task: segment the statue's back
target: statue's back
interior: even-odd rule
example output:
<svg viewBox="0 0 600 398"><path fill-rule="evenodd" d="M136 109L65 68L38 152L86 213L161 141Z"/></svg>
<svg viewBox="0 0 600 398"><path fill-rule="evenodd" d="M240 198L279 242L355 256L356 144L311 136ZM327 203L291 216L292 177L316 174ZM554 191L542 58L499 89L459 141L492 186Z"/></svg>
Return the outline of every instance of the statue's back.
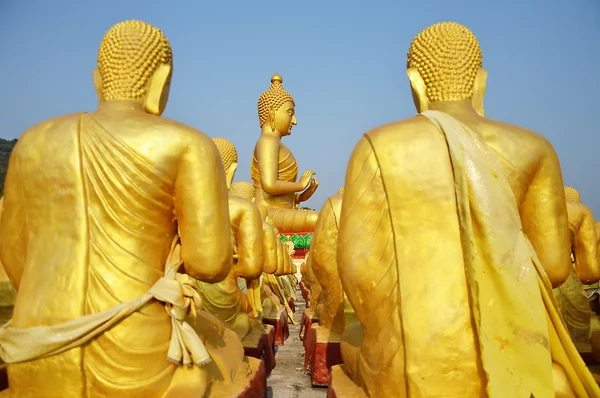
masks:
<svg viewBox="0 0 600 398"><path fill-rule="evenodd" d="M25 260L12 325L19 328L55 324L102 311L143 295L163 274L165 261L175 232L173 192L176 169L178 137L173 131L167 131L169 121L145 114L134 117L108 117L100 111L94 114L77 114L55 119L34 127L20 138L9 167L18 167L20 181L8 181L9 189L18 191L25 219L24 234L28 237L22 254ZM54 383L57 396L108 396L153 396L169 387L175 367L166 361L171 324L163 305L155 301L101 335L83 348L77 348L46 358L9 366L10 383L19 386L30 385L30 392L20 388L18 392L22 396L48 390L48 383ZM119 386L109 378L114 374L120 374Z"/></svg>
<svg viewBox="0 0 600 398"><path fill-rule="evenodd" d="M464 261L453 171L446 140L441 132L425 117L418 117L380 127L367 133L353 153L346 180L350 190L345 192L339 242L351 242L352 250L339 249L340 273L346 292L361 321L364 337L357 357L356 368L352 369L352 359L346 367L355 379L363 380L371 396L383 396L393 389L397 391L411 391L411 396L480 395L485 387L473 322ZM548 154L545 140L536 134L518 128L471 115L468 119L461 118L496 152L511 184L518 205L526 201L528 189L535 179L537 167Z"/></svg>

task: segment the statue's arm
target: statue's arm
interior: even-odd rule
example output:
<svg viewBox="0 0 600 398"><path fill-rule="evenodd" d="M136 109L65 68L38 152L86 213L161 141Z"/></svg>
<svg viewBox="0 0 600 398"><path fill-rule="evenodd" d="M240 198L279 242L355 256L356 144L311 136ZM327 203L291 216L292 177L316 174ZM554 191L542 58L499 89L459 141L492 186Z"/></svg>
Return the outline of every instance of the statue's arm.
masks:
<svg viewBox="0 0 600 398"><path fill-rule="evenodd" d="M574 252L576 260L576 269L579 279L584 283L589 284L597 282L600 278L600 272L597 255L597 240L593 214L587 206L581 204L582 222L574 240Z"/></svg>
<svg viewBox="0 0 600 398"><path fill-rule="evenodd" d="M299 183L282 181L278 179L279 155L280 143L277 138L269 136L262 136L257 143L257 158L258 162L262 188L267 194L275 196L288 194L298 192L305 188Z"/></svg>
<svg viewBox="0 0 600 398"><path fill-rule="evenodd" d="M258 209L253 203L242 198L229 194L230 208L230 212L232 217L236 218L235 223L237 247L238 259L236 269L238 276L251 280L258 278L262 272L264 255L263 254L263 241L264 237L263 232L262 218ZM232 208L237 208L238 215L233 214Z"/></svg>
<svg viewBox="0 0 600 398"><path fill-rule="evenodd" d="M227 190L225 176L219 152L211 139L198 131L189 133L189 139L179 162L175 186L175 209L181 240L181 255L186 272L196 279L211 283L219 282L225 278L231 269L233 257Z"/></svg>
<svg viewBox="0 0 600 398"><path fill-rule="evenodd" d="M21 141L18 141L11 154L7 174L5 180L2 213L0 224L0 259L11 282L18 292L24 269L27 246L26 200L23 193L20 163L19 159L20 145Z"/></svg>
<svg viewBox="0 0 600 398"><path fill-rule="evenodd" d="M570 237L563 181L559 160L553 148L549 142L545 141L545 152L540 161L525 198L520 207L521 218L524 232L532 244L554 288L560 286L567 278L571 269L570 246Z"/></svg>
<svg viewBox="0 0 600 398"><path fill-rule="evenodd" d="M263 236L264 257L263 272L270 274L276 273L278 263L277 250L277 239L274 228L271 224L267 222L263 222L263 230L264 238Z"/></svg>
<svg viewBox="0 0 600 398"><path fill-rule="evenodd" d="M387 195L385 191L378 161L367 137L363 137L356 146L349 160L344 184L345 188L341 210L337 246L338 270L344 291L358 314L367 302L385 302L391 306L398 304L394 301L397 296L394 290L398 280L396 265L395 248ZM367 291L358 287L368 284L358 281L372 281ZM377 319L391 316L391 312Z"/></svg>

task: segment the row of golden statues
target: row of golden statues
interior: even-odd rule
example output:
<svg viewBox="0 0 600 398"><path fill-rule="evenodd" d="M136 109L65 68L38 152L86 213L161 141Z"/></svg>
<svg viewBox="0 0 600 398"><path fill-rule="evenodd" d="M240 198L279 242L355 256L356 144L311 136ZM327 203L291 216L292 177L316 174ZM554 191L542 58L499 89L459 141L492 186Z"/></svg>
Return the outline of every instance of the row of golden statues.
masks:
<svg viewBox="0 0 600 398"><path fill-rule="evenodd" d="M257 102L261 133L254 150L250 174L253 182L233 182L238 164L237 148L225 138L210 138L192 127L161 117L168 100L174 54L160 29L136 20L117 23L103 36L93 77L100 105L93 113L77 113L45 121L27 130L19 139L10 158L0 224L0 260L17 293L12 319L0 329L0 356L8 365L8 389L0 393L17 397L128 397L241 396L259 372L261 360L243 355L249 336L266 331L262 319L287 311L297 283L288 234L315 233L302 273L321 325L341 338L343 364L333 371L330 387L336 396L405 397L472 396L507 397L599 397L600 389L578 352L576 343L594 343L596 321L589 298L598 300L598 235L590 210L577 201L566 198L559 161L551 144L535 132L484 117L486 77L478 40L466 26L448 22L432 25L413 38L408 55L407 71L418 116L369 130L358 142L348 164L344 187L317 212L298 209L319 187L311 169L298 178L298 163L282 141L296 123L295 102L277 73Z"/></svg>

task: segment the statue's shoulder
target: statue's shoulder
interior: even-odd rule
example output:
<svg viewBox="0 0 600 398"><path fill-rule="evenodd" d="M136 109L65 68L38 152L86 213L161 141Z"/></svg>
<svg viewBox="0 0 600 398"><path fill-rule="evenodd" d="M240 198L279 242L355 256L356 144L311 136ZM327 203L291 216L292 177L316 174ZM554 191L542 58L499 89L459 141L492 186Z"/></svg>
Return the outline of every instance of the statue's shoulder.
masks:
<svg viewBox="0 0 600 398"><path fill-rule="evenodd" d="M549 140L541 134L525 127L488 118L485 118L486 122L492 125L501 137L509 138L513 142L517 144L517 147L528 151L528 156L533 157L557 156L555 149Z"/></svg>
<svg viewBox="0 0 600 398"><path fill-rule="evenodd" d="M375 145L379 144L388 145L390 144L397 145L405 142L417 140L423 140L428 138L428 133L436 133L437 129L427 118L417 115L416 116L406 119L385 124L370 130L365 133L365 137Z"/></svg>
<svg viewBox="0 0 600 398"><path fill-rule="evenodd" d="M52 141L62 137L65 137L69 131L76 132L79 126L80 119L84 112L79 112L48 119L38 123L30 127L22 133L18 139L13 152L18 153L20 148L27 147L38 144L43 145L44 142Z"/></svg>
<svg viewBox="0 0 600 398"><path fill-rule="evenodd" d="M178 143L185 147L200 147L205 146L217 149L212 139L202 131L186 124L170 119L162 117L155 117L156 120L155 131L164 136L172 143Z"/></svg>

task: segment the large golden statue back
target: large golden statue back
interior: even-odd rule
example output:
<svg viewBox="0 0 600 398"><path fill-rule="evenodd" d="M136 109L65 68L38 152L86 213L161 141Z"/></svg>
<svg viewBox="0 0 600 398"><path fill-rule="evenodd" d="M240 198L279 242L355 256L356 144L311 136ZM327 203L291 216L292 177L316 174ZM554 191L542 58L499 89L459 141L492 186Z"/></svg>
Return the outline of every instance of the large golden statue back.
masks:
<svg viewBox="0 0 600 398"><path fill-rule="evenodd" d="M165 108L172 70L172 57L169 42L159 29L140 21L127 21L115 25L105 35L100 46L94 80L98 92L99 108L91 114L79 113L60 117L35 125L22 135L13 151L6 178L4 208L0 230L0 256L9 276L19 289L11 327L17 329L60 324L106 310L146 295L151 287L163 277L166 260L179 229L182 256L186 272L198 279L210 282L222 280L229 272L232 258L225 177L217 149L207 136L185 125L159 117ZM168 393L201 396L207 391L212 377L206 367L182 367L167 360L173 321L160 301L153 299L141 309L87 343L48 357L8 365L10 396L113 397L160 397ZM243 357L242 347L236 339L225 342L232 333L217 325L204 343L211 352L211 339L219 339L218 351L230 346L229 359L214 360L222 371L231 364L223 378L230 381ZM23 351L32 349L39 343L23 341ZM201 319L198 323L202 329L210 324ZM49 336L61 340L64 335Z"/></svg>
<svg viewBox="0 0 600 398"><path fill-rule="evenodd" d="M475 36L465 26L448 22L429 26L413 40L408 55L407 71L419 116L388 124L367 132L355 147L348 165L339 231L338 264L343 287L361 323L361 328L346 328L342 351L345 367L352 380L372 397L463 396L550 396L573 393L593 395L600 392L578 354L565 359L563 346L555 344L556 329L564 339L566 332L549 297L551 290L548 279L558 287L569 273L569 237L561 170L555 151L544 137L523 128L483 117L486 72L482 68L482 54ZM502 197L492 197L504 207L496 209L485 208L487 195L493 190L501 190ZM514 260L517 253L528 273L519 276L519 267L506 264L510 251ZM560 365L553 364L547 337L552 336L552 355L561 350ZM481 167L482 180L476 183L473 167ZM475 233L469 215L481 223ZM477 159L478 165L464 164L467 158ZM533 265L536 253L544 269ZM569 345L566 352L574 353L571 341L559 342ZM537 336L534 342L523 334L532 332ZM568 381L561 367L570 367ZM463 146L455 144L460 139L466 140ZM535 250L530 249L522 230ZM518 242L518 250L508 242ZM503 212L497 217L491 211Z"/></svg>

